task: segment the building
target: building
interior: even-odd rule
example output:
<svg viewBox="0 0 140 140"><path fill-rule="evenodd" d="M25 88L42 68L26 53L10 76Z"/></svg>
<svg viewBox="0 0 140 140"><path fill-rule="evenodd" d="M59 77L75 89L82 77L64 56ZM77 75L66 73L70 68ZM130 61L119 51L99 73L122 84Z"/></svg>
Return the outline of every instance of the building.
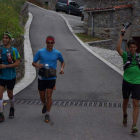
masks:
<svg viewBox="0 0 140 140"><path fill-rule="evenodd" d="M125 24L126 22L130 22L133 24L127 29L122 45L122 49L125 50L126 50L126 45L128 40L132 38L137 41L139 47L138 48L138 52L140 52L140 0L134 0L136 1L128 0L85 0L84 11L85 9L85 30L86 28L88 34L93 36L101 38L107 40L101 47L109 48L110 49L115 49L117 45L120 34L120 30L123 29L123 25L121 24Z"/></svg>

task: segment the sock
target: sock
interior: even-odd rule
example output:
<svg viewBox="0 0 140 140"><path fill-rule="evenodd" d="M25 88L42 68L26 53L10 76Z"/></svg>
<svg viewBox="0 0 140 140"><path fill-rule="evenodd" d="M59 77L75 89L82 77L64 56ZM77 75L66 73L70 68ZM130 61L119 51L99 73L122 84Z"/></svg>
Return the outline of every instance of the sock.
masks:
<svg viewBox="0 0 140 140"><path fill-rule="evenodd" d="M13 107L14 108L15 97L12 98L14 99L10 99L10 107Z"/></svg>
<svg viewBox="0 0 140 140"><path fill-rule="evenodd" d="M50 112L46 111L45 115L49 115L49 113Z"/></svg>
<svg viewBox="0 0 140 140"><path fill-rule="evenodd" d="M3 99L0 99L0 112L4 113L3 112Z"/></svg>

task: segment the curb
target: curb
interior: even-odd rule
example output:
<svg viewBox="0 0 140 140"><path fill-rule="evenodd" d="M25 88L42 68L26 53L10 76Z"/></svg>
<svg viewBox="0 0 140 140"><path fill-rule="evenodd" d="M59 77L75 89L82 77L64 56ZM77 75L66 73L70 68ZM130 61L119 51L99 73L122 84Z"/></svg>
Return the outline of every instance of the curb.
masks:
<svg viewBox="0 0 140 140"><path fill-rule="evenodd" d="M25 37L24 45L24 49L25 65L25 74L23 79L17 84L15 86L13 93L13 95L15 95L22 90L32 83L34 81L36 77L36 69L31 65L33 60L33 55L31 46L29 38L29 31L30 27L33 17L33 16L29 11L29 18L25 26L25 30L24 39ZM109 62L94 52L88 47L87 48L88 44L83 43L75 34L73 30L68 21L64 16L57 13L53 11L48 10L47 11L57 14L62 17L65 21L70 31L75 37L84 48L86 49L96 57L113 69L121 75L123 75L123 71L122 71L115 66L113 65ZM7 95L7 94L6 90L3 94L3 98L4 100L8 100L9 99ZM28 3L37 7L43 10L45 10L47 9L44 9L33 4L28 2Z"/></svg>
<svg viewBox="0 0 140 140"><path fill-rule="evenodd" d="M62 15L53 11L49 10L46 11L48 11L59 15L60 16L64 19L70 31L73 35L74 37L75 35L75 37L84 48L86 49L96 57L110 67L121 75L123 76L123 71L122 71L119 69L114 65L100 56L89 48L88 46L90 46L86 43L85 43L78 38L75 34L67 19ZM43 10L47 10L46 9L44 9L31 3L30 4L35 6Z"/></svg>
<svg viewBox="0 0 140 140"><path fill-rule="evenodd" d="M86 43L85 43L78 38L75 34L67 19L62 15L53 11L49 10L46 11L48 11L59 15L60 16L64 19L70 31L73 35L74 37L75 35L75 37L84 48L86 49L96 57L110 67L121 75L123 76L123 71L122 71L119 69L114 65L108 61L103 58L93 51L88 47L86 46L90 46ZM29 4L33 5L43 10L47 10L45 9L44 9L40 7L29 2L27 3L31 3Z"/></svg>
<svg viewBox="0 0 140 140"><path fill-rule="evenodd" d="M25 37L24 44L24 49L25 65L25 74L23 78L16 84L14 89L13 91L13 95L15 95L22 90L32 83L36 77L36 69L31 65L33 60L33 54L30 42L29 35L29 31L30 27L33 17L31 13L29 13L29 17L27 22L25 26L25 30L24 39ZM3 98L4 100L8 100L9 99L7 95L7 94L6 90L3 94Z"/></svg>
<svg viewBox="0 0 140 140"><path fill-rule="evenodd" d="M93 51L88 47L86 46L90 46L86 43L85 43L78 38L75 34L73 30L68 21L68 19L67 21L63 15L60 15L65 21L68 27L71 32L83 47L89 51L91 53L100 60L106 64L110 67L121 75L123 75L123 71L122 71L112 64L103 58Z"/></svg>

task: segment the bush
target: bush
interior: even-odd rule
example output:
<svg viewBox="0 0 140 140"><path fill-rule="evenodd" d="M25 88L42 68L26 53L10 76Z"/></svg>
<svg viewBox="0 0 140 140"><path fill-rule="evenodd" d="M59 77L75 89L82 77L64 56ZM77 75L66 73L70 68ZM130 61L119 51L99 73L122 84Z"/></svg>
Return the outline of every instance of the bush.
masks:
<svg viewBox="0 0 140 140"><path fill-rule="evenodd" d="M2 40L4 30L5 31L10 31L15 39L17 37L24 34L24 30L20 25L20 12L22 4L26 1L24 0L0 0L0 40Z"/></svg>

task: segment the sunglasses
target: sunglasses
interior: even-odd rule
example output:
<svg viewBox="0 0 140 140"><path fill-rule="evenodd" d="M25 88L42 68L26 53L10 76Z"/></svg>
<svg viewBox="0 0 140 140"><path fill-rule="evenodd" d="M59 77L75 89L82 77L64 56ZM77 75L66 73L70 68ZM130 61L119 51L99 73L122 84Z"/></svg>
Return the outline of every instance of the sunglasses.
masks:
<svg viewBox="0 0 140 140"><path fill-rule="evenodd" d="M47 42L47 44L53 44L55 42Z"/></svg>

